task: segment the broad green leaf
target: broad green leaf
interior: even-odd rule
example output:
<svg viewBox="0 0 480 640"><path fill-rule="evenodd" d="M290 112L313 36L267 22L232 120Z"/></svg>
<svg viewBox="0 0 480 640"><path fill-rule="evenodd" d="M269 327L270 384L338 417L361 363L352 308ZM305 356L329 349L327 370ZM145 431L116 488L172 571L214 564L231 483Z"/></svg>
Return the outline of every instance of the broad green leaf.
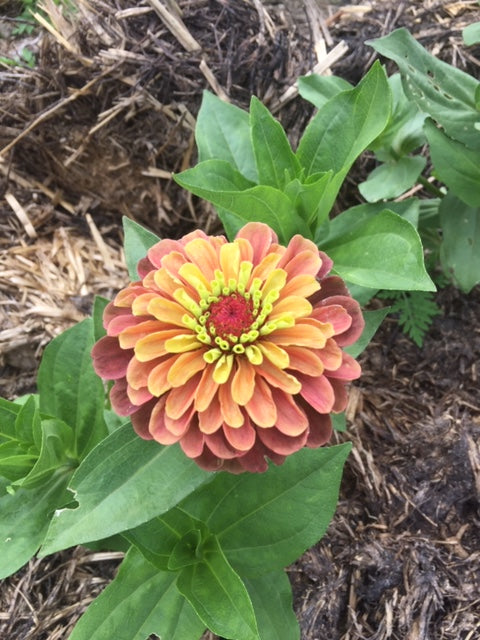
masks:
<svg viewBox="0 0 480 640"><path fill-rule="evenodd" d="M277 571L253 578L247 578L243 580L252 601L257 621L260 640L300 640L300 628L292 607L292 591L288 577L284 571Z"/></svg>
<svg viewBox="0 0 480 640"><path fill-rule="evenodd" d="M179 184L193 193L234 214L242 219L244 224L250 221L264 222L274 229L282 242L286 243L296 232L308 237L309 233L307 226L295 212L291 200L281 191L270 186L261 185L253 186L237 171L227 162L219 160L208 160L173 177Z"/></svg>
<svg viewBox="0 0 480 640"><path fill-rule="evenodd" d="M309 177L306 182L302 182L297 178L287 184L284 190L285 194L289 197L293 204L295 210L308 224L312 224L316 219L318 215L318 211L322 204L322 199L333 174L331 170L327 173L315 174Z"/></svg>
<svg viewBox="0 0 480 640"><path fill-rule="evenodd" d="M391 104L391 94L385 73L377 61L355 89L344 91L329 100L318 112L307 127L300 141L297 151L297 156L307 175L333 170L334 175L327 189L322 206L322 216L326 217L350 168L355 160L383 130L389 119Z"/></svg>
<svg viewBox="0 0 480 640"><path fill-rule="evenodd" d="M74 435L71 428L67 424L60 420L54 418L50 419L45 419L41 421L41 435L42 439L39 456L34 465L26 477L21 480L18 484L26 489L42 483L58 469L63 466L68 470L73 471L75 464L73 459L74 455Z"/></svg>
<svg viewBox="0 0 480 640"><path fill-rule="evenodd" d="M405 79L404 86L407 95L413 99L421 110L428 114L442 125L448 135L475 150L480 151L480 136L477 127L480 122L480 114L475 105L475 93L480 83L468 74L438 59L421 46L405 28L401 28L382 38L367 42L380 54L395 61Z"/></svg>
<svg viewBox="0 0 480 640"><path fill-rule="evenodd" d="M202 546L202 532L198 529L192 529L182 536L182 538L177 542L172 551L168 564L168 569L174 571L179 570L197 563L204 560Z"/></svg>
<svg viewBox="0 0 480 640"><path fill-rule="evenodd" d="M18 439L15 426L17 417L21 409L21 405L7 400L3 398L0 398L0 443Z"/></svg>
<svg viewBox="0 0 480 640"><path fill-rule="evenodd" d="M185 567L179 574L177 580L177 586L179 590L190 603L199 617L210 630L226 639L235 640L258 640L258 634L256 620L251 600L241 579L228 562L215 536L211 536L205 542L202 550L204 558L201 562Z"/></svg>
<svg viewBox="0 0 480 640"><path fill-rule="evenodd" d="M94 300L92 317L93 319L94 334L94 338L95 342L101 338L106 335L106 331L103 325L103 313L106 307L109 302L109 300L100 296L95 296Z"/></svg>
<svg viewBox="0 0 480 640"><path fill-rule="evenodd" d="M258 183L282 189L287 181L291 180L300 173L300 166L297 158L291 148L283 127L271 114L267 108L256 98L252 97L250 105L250 122L252 141L258 175Z"/></svg>
<svg viewBox="0 0 480 640"><path fill-rule="evenodd" d="M376 202L380 200L396 198L402 194L414 185L426 165L426 159L421 156L404 156L397 161L383 164L378 167L371 172L366 181L362 182L358 186L360 192L367 202Z"/></svg>
<svg viewBox="0 0 480 640"><path fill-rule="evenodd" d="M463 292L468 293L474 286L480 282L480 207L470 207L450 193L442 201L440 208L440 217L443 237L441 247L441 260L443 269L453 280Z"/></svg>
<svg viewBox="0 0 480 640"><path fill-rule="evenodd" d="M480 148L476 151L469 149L463 144L449 138L429 120L425 124L425 130L430 147L430 152L436 175L442 180L457 197L472 207L480 207ZM476 135L480 140L480 132Z"/></svg>
<svg viewBox="0 0 480 640"><path fill-rule="evenodd" d="M250 131L249 116L247 112L233 105L223 101L208 91L204 91L201 108L198 115L195 133L196 143L198 148L199 162L211 159L217 159L224 160L231 164L242 174L251 181L258 182L258 175L256 169Z"/></svg>
<svg viewBox="0 0 480 640"><path fill-rule="evenodd" d="M45 348L38 374L37 383L40 396L40 409L42 413L58 418L74 428L76 456L82 457L108 434L103 417L105 394L102 381L94 372L90 353L94 343L92 318L87 318L59 335Z"/></svg>
<svg viewBox="0 0 480 640"><path fill-rule="evenodd" d="M78 508L61 510L55 514L42 551L43 555L84 542L101 539L137 526L169 510L201 484L212 479L213 475L202 470L176 446L163 446L154 441L143 440L133 430L129 423L117 429L106 438L89 454L76 471L69 486L78 502Z"/></svg>
<svg viewBox="0 0 480 640"><path fill-rule="evenodd" d="M177 544L186 533L194 529L202 530L202 524L176 507L161 516L157 517L123 534L128 540L138 548L145 557L149 561L160 569L165 570L169 570L169 560L173 550Z"/></svg>
<svg viewBox="0 0 480 640"><path fill-rule="evenodd" d="M31 395L22 406L15 420L15 431L17 439L21 442L35 444L39 450L40 447L40 442L38 441L40 420L40 414L35 397Z"/></svg>
<svg viewBox="0 0 480 640"><path fill-rule="evenodd" d="M345 432L347 429L346 417L345 412L342 412L338 414L331 414L331 418L332 426L335 431L341 432Z"/></svg>
<svg viewBox="0 0 480 640"><path fill-rule="evenodd" d="M380 309L363 311L363 316L365 320L365 327L360 337L353 345L342 348L353 357L356 358L361 354L371 341L377 330L386 316L390 312L390 307L385 307Z"/></svg>
<svg viewBox="0 0 480 640"><path fill-rule="evenodd" d="M364 286L380 289L424 290L431 291L435 290L435 286L425 270L422 245L418 233L411 223L389 210L385 210L355 227L352 231L343 235L337 240L322 247L334 262L335 271L344 279Z"/></svg>
<svg viewBox="0 0 480 640"><path fill-rule="evenodd" d="M476 44L480 43L480 22L476 22L469 25L462 30L462 35L465 46L472 46Z"/></svg>
<svg viewBox="0 0 480 640"><path fill-rule="evenodd" d="M377 158L382 161L397 161L402 157L416 149L424 143L425 137L423 130L423 124L427 115L419 110L418 106L407 97L403 89L401 75L397 73L387 78L392 92L392 112L387 125L380 135L368 147L374 151Z"/></svg>
<svg viewBox="0 0 480 640"><path fill-rule="evenodd" d="M146 560L136 549L132 548L127 553L115 578L92 603L78 622L68 640L146 640L153 634L166 640L199 640L205 626L175 586L176 574L160 571Z"/></svg>
<svg viewBox="0 0 480 640"><path fill-rule="evenodd" d="M0 475L6 478L12 482L18 481L29 473L39 454L34 451L30 452L17 441L13 440L0 444Z"/></svg>
<svg viewBox="0 0 480 640"><path fill-rule="evenodd" d="M124 246L125 256L129 277L134 281L139 279L137 268L138 262L142 259L146 257L148 250L161 239L153 233L125 216L122 219L124 234Z"/></svg>
<svg viewBox="0 0 480 640"><path fill-rule="evenodd" d="M25 489L21 488L0 498L0 544L1 548L0 559L0 579L7 577L23 566L36 552L43 540L47 530L51 516L56 508L65 503L67 486L69 475L64 473L58 473L46 483L32 489Z"/></svg>
<svg viewBox="0 0 480 640"><path fill-rule="evenodd" d="M299 93L304 99L312 103L318 109L322 108L327 101L343 91L353 89L353 87L349 82L338 76L324 76L317 74L309 74L311 75L302 76L298 78L297 82Z"/></svg>
<svg viewBox="0 0 480 640"><path fill-rule="evenodd" d="M223 473L218 475L209 486L196 491L181 504L180 508L205 523L209 530L216 535L229 562L243 576L251 576L281 569L296 559L322 537L334 513L344 463L352 445L348 444L314 450L304 449L288 457L282 466L271 466L265 474L243 474L239 476Z"/></svg>

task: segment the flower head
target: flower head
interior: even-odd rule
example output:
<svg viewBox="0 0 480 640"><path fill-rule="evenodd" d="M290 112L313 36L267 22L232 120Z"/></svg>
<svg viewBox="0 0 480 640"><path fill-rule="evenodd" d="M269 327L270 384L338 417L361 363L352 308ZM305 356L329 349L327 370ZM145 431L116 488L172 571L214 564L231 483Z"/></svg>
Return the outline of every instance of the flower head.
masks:
<svg viewBox="0 0 480 640"><path fill-rule="evenodd" d="M328 441L332 431L330 413L344 411L347 400L345 383L360 376L360 365L340 348L356 341L365 326L358 303L352 299L341 278L329 275L333 262L310 241L295 235L286 247L279 245L275 233L264 223L249 223L240 230L233 242L195 230L178 241L165 239L155 244L137 267L142 280L129 284L104 310L104 325L107 333L93 348L94 369L102 378L115 381L109 397L117 414L130 417L135 431L142 437L167 445L178 442L185 453L204 469L259 472L267 470L267 458L280 465L286 456L304 447L319 447Z"/></svg>

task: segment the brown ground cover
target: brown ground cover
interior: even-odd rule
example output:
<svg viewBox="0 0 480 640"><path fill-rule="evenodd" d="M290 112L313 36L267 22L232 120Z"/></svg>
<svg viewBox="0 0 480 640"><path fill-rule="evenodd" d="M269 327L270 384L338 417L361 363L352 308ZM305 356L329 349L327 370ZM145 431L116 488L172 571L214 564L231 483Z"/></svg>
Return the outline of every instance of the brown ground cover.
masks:
<svg viewBox="0 0 480 640"><path fill-rule="evenodd" d="M161 3L168 11L162 14L156 2L77 0L77 13L61 15L50 0L44 3L51 22L50 33L10 37L12 18L18 15L18 2L2 2L0 57L28 45L37 55L34 69L0 67L0 334L0 394L12 398L34 389L36 368L44 346L53 336L89 313L94 294L109 297L126 282L121 249L120 217L125 214L164 236L177 237L196 226L211 232L220 228L211 207L179 189L169 175L195 163L193 128L204 87L246 108L253 92L279 117L294 143L311 115L311 109L295 95L294 79L316 67L357 82L375 57L364 41L405 25L433 53L479 78L480 50L462 47L461 27L480 18L477 2L384 1L329 5L308 0L281 3L256 0L180 0L181 21L167 21L175 13L172 2ZM362 358L364 375L352 392L349 433L338 437L352 439L354 447L346 468L338 510L326 536L289 569L304 640L474 640L480 637L480 407L478 388L480 293L478 287L467 296L449 287L436 294L443 314L436 318L421 350L401 334L394 318L387 320ZM55 640L67 638L77 617L113 576L120 559L114 554L99 554L80 547L34 561L0 585L0 637L9 640ZM359 161L342 194L338 208L358 202L355 184L364 176L369 156Z"/></svg>

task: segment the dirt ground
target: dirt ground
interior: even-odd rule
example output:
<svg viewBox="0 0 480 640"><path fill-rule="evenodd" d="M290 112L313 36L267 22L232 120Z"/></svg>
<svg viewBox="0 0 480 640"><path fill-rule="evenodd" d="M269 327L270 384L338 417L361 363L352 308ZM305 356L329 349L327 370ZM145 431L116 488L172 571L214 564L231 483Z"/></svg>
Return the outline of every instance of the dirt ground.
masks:
<svg viewBox="0 0 480 640"><path fill-rule="evenodd" d="M0 234L0 394L11 399L35 388L35 373L44 346L54 336L89 313L94 294L110 297L127 281L121 247L120 217L125 214L164 236L177 237L197 226L212 232L220 227L211 207L179 189L169 175L195 163L193 129L204 87L246 108L252 92L259 96L282 122L294 144L311 115L311 108L295 95L294 80L317 65L357 83L375 57L364 41L405 25L433 53L479 78L480 50L462 47L461 28L480 19L477 2L385 1L328 4L312 0L281 2L250 0L179 0L184 28L172 32L148 2L79 0L77 14L62 16L51 2L44 2L53 29L20 36L11 33L19 3L0 2L0 56L10 56L26 47L34 51L35 68L0 67ZM435 296L441 310L420 349L401 333L395 318L388 318L362 357L363 375L351 392L348 433L335 437L354 441L353 451L347 463L338 509L325 537L288 569L303 640L480 640L480 408L478 363L480 358L480 289L465 295L448 286ZM117 554L99 554L80 547L34 561L0 584L0 638L7 640L58 640L67 638L76 620L114 574L120 560ZM338 209L360 202L355 184L363 179L369 158L359 160L341 195Z"/></svg>

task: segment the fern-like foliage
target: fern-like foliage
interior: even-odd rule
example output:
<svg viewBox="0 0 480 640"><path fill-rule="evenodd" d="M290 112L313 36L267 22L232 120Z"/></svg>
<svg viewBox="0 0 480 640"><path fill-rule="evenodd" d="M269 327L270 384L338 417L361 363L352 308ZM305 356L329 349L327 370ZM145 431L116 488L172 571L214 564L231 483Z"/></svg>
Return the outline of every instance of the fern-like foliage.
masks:
<svg viewBox="0 0 480 640"><path fill-rule="evenodd" d="M385 291L376 295L380 298L391 300L392 304L390 314L398 314L398 322L403 332L413 340L417 346L422 347L425 335L432 324L434 316L441 314L441 310L436 303L431 292L417 291Z"/></svg>

